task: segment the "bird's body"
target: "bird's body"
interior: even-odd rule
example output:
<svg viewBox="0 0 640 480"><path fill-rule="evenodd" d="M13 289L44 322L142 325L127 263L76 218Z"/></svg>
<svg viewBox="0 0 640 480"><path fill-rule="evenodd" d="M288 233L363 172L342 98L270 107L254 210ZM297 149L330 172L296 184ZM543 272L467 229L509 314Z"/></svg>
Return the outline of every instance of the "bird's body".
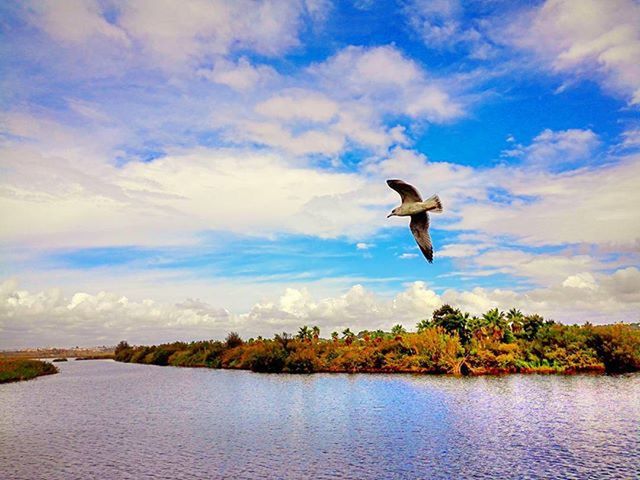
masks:
<svg viewBox="0 0 640 480"><path fill-rule="evenodd" d="M402 204L394 209L388 216L411 216L410 228L418 245L428 262L432 264L433 258L433 248L431 239L429 233L429 211L436 213L442 212L442 206L438 196L434 195L423 201L418 191L411 185L401 180L394 179L386 181L389 186L400 194L402 200Z"/></svg>
<svg viewBox="0 0 640 480"><path fill-rule="evenodd" d="M403 203L401 206L396 208L395 216L411 216L426 212L431 210L435 211L438 207L434 202L432 197L426 201L422 202Z"/></svg>

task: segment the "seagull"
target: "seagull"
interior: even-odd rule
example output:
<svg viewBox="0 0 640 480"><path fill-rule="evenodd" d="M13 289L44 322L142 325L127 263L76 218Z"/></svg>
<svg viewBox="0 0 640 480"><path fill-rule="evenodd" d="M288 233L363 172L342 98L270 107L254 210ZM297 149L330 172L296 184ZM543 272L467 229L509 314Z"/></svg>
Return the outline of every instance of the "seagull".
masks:
<svg viewBox="0 0 640 480"><path fill-rule="evenodd" d="M391 179L387 181L388 186L400 194L403 203L398 207L394 208L387 217L396 216L411 216L410 228L421 251L429 263L433 263L433 247L429 232L429 216L427 212L441 213L443 210L442 205L438 196L434 195L423 201L419 192L411 185L399 179Z"/></svg>

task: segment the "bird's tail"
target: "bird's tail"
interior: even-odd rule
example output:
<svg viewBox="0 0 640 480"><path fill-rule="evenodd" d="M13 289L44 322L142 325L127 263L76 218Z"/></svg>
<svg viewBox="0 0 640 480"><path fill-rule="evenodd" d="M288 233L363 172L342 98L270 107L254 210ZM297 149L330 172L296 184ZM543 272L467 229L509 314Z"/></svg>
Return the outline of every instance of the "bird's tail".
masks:
<svg viewBox="0 0 640 480"><path fill-rule="evenodd" d="M441 213L443 210L442 204L437 194L433 195L427 199L423 202L427 207L427 211L435 213Z"/></svg>

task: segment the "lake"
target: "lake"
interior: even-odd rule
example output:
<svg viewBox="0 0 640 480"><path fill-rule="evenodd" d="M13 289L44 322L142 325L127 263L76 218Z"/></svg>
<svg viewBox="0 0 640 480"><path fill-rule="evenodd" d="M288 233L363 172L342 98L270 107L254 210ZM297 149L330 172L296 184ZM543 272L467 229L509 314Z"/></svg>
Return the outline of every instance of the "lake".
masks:
<svg viewBox="0 0 640 480"><path fill-rule="evenodd" d="M438 376L363 374L268 375L241 371L178 368L118 363L109 360L57 363L61 373L30 381L0 385L0 478L4 479L253 478L426 478L543 478L572 479L638 478L640 474L640 376L559 376L515 375L499 377L458 378Z"/></svg>

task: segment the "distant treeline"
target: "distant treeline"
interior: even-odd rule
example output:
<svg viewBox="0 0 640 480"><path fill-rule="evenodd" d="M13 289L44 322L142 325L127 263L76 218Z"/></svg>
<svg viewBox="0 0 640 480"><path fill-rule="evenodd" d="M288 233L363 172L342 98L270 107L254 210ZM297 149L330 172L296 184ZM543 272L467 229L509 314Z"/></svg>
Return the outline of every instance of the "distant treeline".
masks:
<svg viewBox="0 0 640 480"><path fill-rule="evenodd" d="M230 332L225 341L178 342L154 346L130 346L125 340L116 347L115 356L117 361L161 365L238 369L267 372L311 373L316 372L403 372L469 374L524 373L629 372L640 370L640 329L638 324L618 324L602 326L584 325L566 325L545 320L539 315L525 315L515 308L505 312L494 309L477 318L445 304L434 312L431 320L422 320L416 326L416 332L407 332L402 325L396 325L388 332L380 330L354 333L348 328L341 332L333 332L329 338L321 338L319 327L302 326L295 335L285 333L277 334L271 340L260 337L244 340L236 333Z"/></svg>

